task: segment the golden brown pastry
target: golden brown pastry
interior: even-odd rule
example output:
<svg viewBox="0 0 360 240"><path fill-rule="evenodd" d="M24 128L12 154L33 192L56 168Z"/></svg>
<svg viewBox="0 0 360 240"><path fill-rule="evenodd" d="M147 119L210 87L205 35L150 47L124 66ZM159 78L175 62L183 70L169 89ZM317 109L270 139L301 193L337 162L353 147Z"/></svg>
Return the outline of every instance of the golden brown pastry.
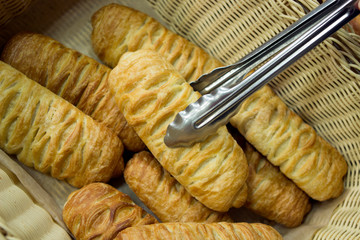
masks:
<svg viewBox="0 0 360 240"><path fill-rule="evenodd" d="M266 87L261 89L253 94L243 102L239 111L230 121L250 143L272 163L277 166L279 166L281 171L312 198L321 201L340 196L343 190L343 177L347 171L347 165L344 159L338 151L322 138L316 134L315 130L305 123L300 117L290 110L270 88Z"/></svg>
<svg viewBox="0 0 360 240"><path fill-rule="evenodd" d="M132 159L127 163L124 172L125 181L133 191L146 206L163 222L233 222L227 213L220 213L212 210L206 207L190 195L183 186L176 181L158 162L151 153L144 151L134 155Z"/></svg>
<svg viewBox="0 0 360 240"><path fill-rule="evenodd" d="M122 171L124 166L122 157L123 146L119 138L103 125L97 122L66 101L30 79L15 69L0 60L0 148L9 154L16 154L17 158L26 165L32 167L41 172L48 173L55 178L66 181L77 188L86 184L97 181L108 181L115 171Z"/></svg>
<svg viewBox="0 0 360 240"><path fill-rule="evenodd" d="M129 227L157 223L156 219L134 203L129 196L119 191L110 185L103 183L92 183L70 194L63 210L63 220L71 232L77 240L94 239L115 239L119 232Z"/></svg>
<svg viewBox="0 0 360 240"><path fill-rule="evenodd" d="M343 190L343 178L347 170L346 162L337 150L320 137L316 133L311 127L303 122L299 116L292 112L272 90L269 86L265 86L244 102L239 113L231 120L231 124L236 127L255 148L276 166L280 166L281 171L311 197L317 200L322 201L339 196ZM143 14L131 9L114 4L101 8L93 17L93 45L100 58L107 62L116 62L109 59L117 59L126 51L132 51L138 49L151 48L157 51L170 61L188 82L196 79L203 73L209 72L212 68L221 66L221 63L205 53L200 55L191 54L188 62L190 67L178 64L179 60L173 60L170 56L173 49L185 48L187 40L172 41L168 40L163 44L170 47L160 47L165 38L159 36L167 36L168 31L157 22ZM183 54L180 49L176 59L182 59L190 56ZM211 68L204 68L204 62L217 64L208 64ZM193 69L189 75L184 69ZM180 36L174 36L170 39L180 39ZM161 29L156 31L153 29Z"/></svg>
<svg viewBox="0 0 360 240"><path fill-rule="evenodd" d="M134 129L161 165L193 196L207 207L216 211L226 212L230 207L240 207L246 201L247 189L245 182L248 172L248 166L244 153L229 133L225 126L221 128L215 133L209 136L202 142L187 148L168 148L163 141L168 124L172 121L178 112L185 109L187 105L195 101L200 97L199 93L193 91L191 87L174 68L174 67L157 53L150 50L141 50L136 52L123 55L117 67L110 72L109 83L118 105L128 122Z"/></svg>
<svg viewBox="0 0 360 240"><path fill-rule="evenodd" d="M110 66L115 67L123 54L128 51L132 52L141 49L150 49L155 50L162 55L178 69L184 78L190 81L196 80L201 75L221 66L220 62L214 58L210 58L206 52L192 43L178 35L168 30L157 21L143 13L127 7L116 4L110 4L102 8L95 13L92 18L92 24L93 28L92 37L92 42L94 50L101 60Z"/></svg>
<svg viewBox="0 0 360 240"><path fill-rule="evenodd" d="M28 33L19 33L9 40L5 47L1 57L3 61L11 65L29 77L76 106L82 111L96 120L103 123L117 134L123 142L126 148L132 151L138 151L143 150L145 146L132 128L128 124L116 105L109 91L107 81L110 69L94 60L74 50L65 47L60 43L49 37L40 34Z"/></svg>
<svg viewBox="0 0 360 240"><path fill-rule="evenodd" d="M144 226L131 227L126 229L119 234L116 239L119 240L157 240L163 239L170 240L185 239L208 240L281 240L282 236L272 227L264 224L256 223L251 224L247 223L229 223L223 222L221 223L161 223Z"/></svg>
<svg viewBox="0 0 360 240"><path fill-rule="evenodd" d="M282 224L287 227L295 227L301 224L305 214L309 212L311 208L309 197L292 182L285 177L279 170L279 169L268 162L266 158L261 155L248 144L247 143L244 151L249 164L249 175L247 179L248 189L248 197L245 206L260 215L266 218Z"/></svg>

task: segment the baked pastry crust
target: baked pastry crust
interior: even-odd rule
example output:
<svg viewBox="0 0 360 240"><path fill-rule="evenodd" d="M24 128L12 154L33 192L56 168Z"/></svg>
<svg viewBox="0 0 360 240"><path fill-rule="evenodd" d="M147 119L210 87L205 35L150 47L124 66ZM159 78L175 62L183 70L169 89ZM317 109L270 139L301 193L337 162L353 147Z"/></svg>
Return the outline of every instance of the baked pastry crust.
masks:
<svg viewBox="0 0 360 240"><path fill-rule="evenodd" d="M272 90L268 87L263 87L248 98L243 102L239 111L230 121L251 144L273 164L280 167L281 171L312 198L321 201L340 196L343 190L343 178L347 171L347 166L346 162L339 152L321 137L317 135L314 129L305 123L300 117L290 110Z"/></svg>
<svg viewBox="0 0 360 240"><path fill-rule="evenodd" d="M119 191L110 185L103 183L92 183L70 194L63 210L63 220L76 239L115 239L118 233L128 227L135 226L157 223L156 219L134 203L129 196Z"/></svg>
<svg viewBox="0 0 360 240"><path fill-rule="evenodd" d="M180 36L167 29L154 19L136 10L116 4L110 4L100 9L93 15L92 20L93 31L92 34L92 44L95 52L101 60L111 67L115 67L123 54L128 51L131 52L142 49L149 49L157 51L167 59L180 72L183 77L189 81L195 81L201 74L209 72L213 69L222 65L219 61L214 58L209 58L208 54L202 49Z"/></svg>
<svg viewBox="0 0 360 240"><path fill-rule="evenodd" d="M115 132L123 142L126 148L131 151L139 151L145 149L145 146L132 128L127 123L125 119L119 110L108 88L107 79L110 72L109 68L99 63L93 59L74 50L67 48L52 38L40 34L30 33L19 33L9 40L5 46L1 57L3 61L9 64L43 86L60 96L74 105L86 114L98 121L104 124Z"/></svg>
<svg viewBox="0 0 360 240"><path fill-rule="evenodd" d="M195 101L200 97L199 93L193 91L191 87L174 68L174 67L157 53L150 50L140 50L133 53L128 53L121 58L117 67L111 71L109 79L110 86L120 109L127 120L163 167L193 196L207 207L216 211L226 212L230 207L240 207L246 201L247 189L245 182L248 172L248 166L244 153L229 133L225 126L199 143L187 148L170 148L166 146L163 140L165 136L167 127L178 112L184 110L186 106Z"/></svg>
<svg viewBox="0 0 360 240"><path fill-rule="evenodd" d="M144 226L132 227L126 229L119 234L116 239L119 240L153 240L162 239L173 240L181 239L214 240L278 240L282 239L281 235L272 227L264 224L256 223L251 224L247 223L227 223L224 222L220 223L161 223Z"/></svg>
<svg viewBox="0 0 360 240"><path fill-rule="evenodd" d="M311 207L308 196L291 181L284 176L277 167L273 166L270 162L247 143L244 151L249 164L249 175L247 179L248 189L248 197L245 206L259 215L282 224L287 227L295 227L301 224L305 215L310 211Z"/></svg>
<svg viewBox="0 0 360 240"><path fill-rule="evenodd" d="M182 185L177 182L158 162L151 153L144 151L134 155L126 165L124 172L124 177L127 184L145 205L163 222L232 222L232 220L227 213L219 213L208 208L191 196Z"/></svg>
<svg viewBox="0 0 360 240"><path fill-rule="evenodd" d="M44 173L48 173L55 178L66 181L77 188L86 184L97 181L108 181L115 171L122 171L124 167L122 156L123 146L119 138L103 125L95 121L72 105L50 91L31 80L15 69L0 60L0 147L9 154L16 154L17 158L26 165Z"/></svg>

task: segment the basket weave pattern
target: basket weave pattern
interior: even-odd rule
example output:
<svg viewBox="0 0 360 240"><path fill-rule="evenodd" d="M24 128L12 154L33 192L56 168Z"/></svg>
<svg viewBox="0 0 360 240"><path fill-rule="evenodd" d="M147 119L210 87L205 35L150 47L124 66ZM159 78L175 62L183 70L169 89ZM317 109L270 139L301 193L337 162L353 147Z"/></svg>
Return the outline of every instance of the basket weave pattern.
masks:
<svg viewBox="0 0 360 240"><path fill-rule="evenodd" d="M326 227L318 229L312 239L355 239L360 238L360 175L360 46L360 36L341 29L274 79L270 85L289 107L297 113L321 135L340 151L347 161L349 168L345 183L347 195L344 201L334 209ZM195 1L187 0L147 0L171 29L203 48L225 64L233 63L265 42L293 23L320 4L315 0L230 0L226 1L204 0ZM307 219L305 223L311 224L312 219Z"/></svg>
<svg viewBox="0 0 360 240"><path fill-rule="evenodd" d="M14 17L19 15L25 11L32 1L33 0L11 0L13 1L5 0L0 0L0 26L4 25L10 21Z"/></svg>

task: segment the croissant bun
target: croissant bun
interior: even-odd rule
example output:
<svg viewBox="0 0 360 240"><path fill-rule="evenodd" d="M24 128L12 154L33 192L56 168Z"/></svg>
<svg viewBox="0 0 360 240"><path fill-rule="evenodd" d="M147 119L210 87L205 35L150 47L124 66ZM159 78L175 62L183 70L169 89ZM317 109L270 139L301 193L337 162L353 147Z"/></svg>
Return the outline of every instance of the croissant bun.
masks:
<svg viewBox="0 0 360 240"><path fill-rule="evenodd" d="M127 51L132 52L141 49L149 49L157 51L176 67L183 77L189 81L195 81L198 77L204 73L210 72L214 68L222 66L220 62L214 58L210 58L206 52L192 43L167 29L154 19L145 14L130 8L116 4L110 4L98 10L92 17L92 24L93 28L92 37L92 44L95 52L103 62L112 67L116 66L121 56Z"/></svg>
<svg viewBox="0 0 360 240"><path fill-rule="evenodd" d="M63 210L63 220L71 232L77 240L88 239L115 239L119 232L129 227L157 223L156 219L134 203L129 196L119 191L110 185L102 183L92 183L70 194Z"/></svg>
<svg viewBox="0 0 360 240"><path fill-rule="evenodd" d="M245 182L248 172L248 165L244 154L242 150L228 132L225 126L220 128L217 132L209 136L201 143L196 144L188 148L168 148L163 141L168 124L173 120L178 112L184 110L187 105L195 101L200 97L199 93L193 91L191 87L174 68L174 67L157 53L150 50L141 50L133 53L128 53L121 58L117 67L112 70L109 78L109 82L116 101L127 120L163 167L193 196L207 207L216 211L225 212L231 207L240 207L246 201L247 189Z"/></svg>
<svg viewBox="0 0 360 240"><path fill-rule="evenodd" d="M133 191L146 206L163 222L233 222L227 213L220 213L212 210L206 207L190 195L183 186L178 183L158 162L149 152L144 151L134 155L126 165L124 172L124 177L126 182Z"/></svg>
<svg viewBox="0 0 360 240"><path fill-rule="evenodd" d="M76 187L80 187L86 184L97 181L108 181L115 171L123 171L124 163L122 158L123 146L120 140L107 128L83 113L72 105L30 79L12 67L0 61L0 147L9 154L16 154L18 159L26 165L32 167L41 172L48 173L55 178L66 181Z"/></svg>
<svg viewBox="0 0 360 240"><path fill-rule="evenodd" d="M145 146L132 128L128 124L116 105L108 89L107 79L110 72L109 68L82 54L74 50L65 47L60 43L49 37L40 34L26 33L19 33L9 40L5 47L1 57L3 61L11 65L26 75L31 79L37 82L76 106L82 111L96 120L104 124L115 132L122 141L127 149L133 151L138 151L143 150Z"/></svg>
<svg viewBox="0 0 360 240"><path fill-rule="evenodd" d="M208 240L281 240L282 238L280 234L272 227L264 224L256 223L251 224L247 223L224 223L162 223L150 225L127 228L118 235L117 240L150 240L165 239L170 240L185 239Z"/></svg>

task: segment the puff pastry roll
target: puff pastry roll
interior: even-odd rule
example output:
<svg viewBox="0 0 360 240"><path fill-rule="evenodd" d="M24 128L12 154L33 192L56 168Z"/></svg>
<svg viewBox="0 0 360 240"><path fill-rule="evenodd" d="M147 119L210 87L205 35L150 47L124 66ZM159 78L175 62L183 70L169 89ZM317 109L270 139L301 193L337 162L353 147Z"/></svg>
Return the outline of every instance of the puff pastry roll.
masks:
<svg viewBox="0 0 360 240"><path fill-rule="evenodd" d="M312 198L321 201L340 196L343 190L343 178L347 171L347 165L344 159L338 151L322 138L318 136L313 128L305 123L300 117L290 110L270 88L266 87L261 89L253 94L243 102L239 111L230 121L251 144L273 164L280 167L281 171Z"/></svg>
<svg viewBox="0 0 360 240"><path fill-rule="evenodd" d="M247 223L224 223L162 223L150 225L127 228L118 235L117 240L150 240L165 239L170 240L185 239L208 240L281 240L282 236L272 227L264 224L256 223L251 224Z"/></svg>
<svg viewBox="0 0 360 240"><path fill-rule="evenodd" d="M41 172L48 173L55 178L66 181L77 188L86 184L97 181L108 181L114 173L123 171L124 163L122 158L123 146L119 138L103 125L95 121L72 105L47 89L32 81L15 69L0 60L0 148L9 154L16 154L17 158L26 165L32 167Z"/></svg>
<svg viewBox="0 0 360 240"><path fill-rule="evenodd" d="M157 223L156 219L134 203L129 196L119 191L110 185L103 183L92 183L70 194L63 210L63 218L66 225L77 240L94 239L115 239L119 232L129 227Z"/></svg>
<svg viewBox="0 0 360 240"><path fill-rule="evenodd" d="M154 19L136 10L116 4L110 4L100 9L93 15L92 20L93 31L92 34L92 42L94 50L101 60L110 66L115 67L122 55L128 51L135 51L141 49L151 49L157 51L173 64L188 81L194 81L201 75L221 66L220 62L214 58L210 58L206 52L192 43L167 29Z"/></svg>
<svg viewBox="0 0 360 240"><path fill-rule="evenodd" d="M130 151L138 151L143 150L145 146L132 128L127 123L114 101L108 88L107 79L109 75L110 69L91 58L84 55L76 51L65 47L60 43L49 37L40 34L28 33L19 33L9 40L5 46L2 55L3 61L11 65L26 75L33 80L60 96L74 105L86 114L98 121L104 124L115 132Z"/></svg>
<svg viewBox="0 0 360 240"><path fill-rule="evenodd" d="M248 143L244 149L249 165L249 175L247 179L248 189L248 197L245 206L259 215L282 224L287 227L295 227L301 224L306 213L310 212L311 206L308 196L291 181L286 178L279 170L279 169L268 162L266 158L253 149Z"/></svg>
<svg viewBox="0 0 360 240"><path fill-rule="evenodd" d="M244 153L224 126L203 141L188 148L168 148L163 141L168 124L173 121L175 115L189 104L195 101L200 97L199 93L193 91L191 87L174 68L174 67L157 53L150 50L140 50L133 53L128 53L121 58L117 67L111 71L109 79L110 86L119 107L128 122L134 129L161 165L193 196L207 207L216 211L226 212L230 207L239 207L245 203L247 192L247 187L245 183L248 172L248 166Z"/></svg>
<svg viewBox="0 0 360 240"><path fill-rule="evenodd" d="M144 151L134 155L132 159L127 163L124 172L125 181L133 191L146 206L163 222L233 222L227 213L220 213L212 210L206 207L190 195L181 184L180 184L166 171L163 168L153 156L152 154L146 151Z"/></svg>

